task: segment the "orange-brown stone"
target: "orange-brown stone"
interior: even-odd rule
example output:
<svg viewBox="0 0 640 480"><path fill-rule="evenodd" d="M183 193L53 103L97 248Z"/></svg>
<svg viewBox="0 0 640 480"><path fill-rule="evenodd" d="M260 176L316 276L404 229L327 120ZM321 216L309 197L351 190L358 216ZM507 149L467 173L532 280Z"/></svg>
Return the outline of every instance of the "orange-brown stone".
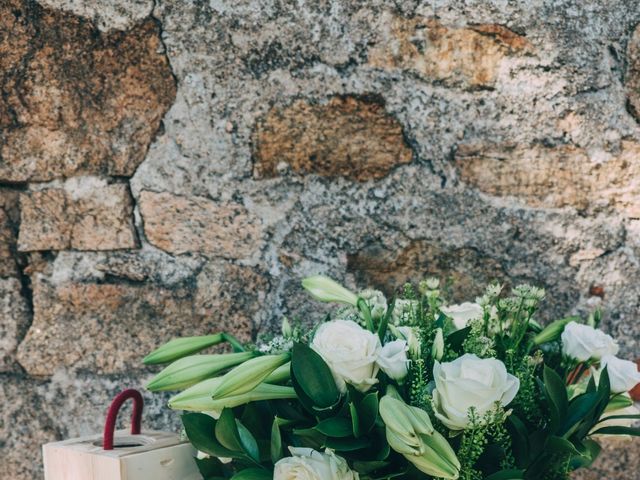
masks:
<svg viewBox="0 0 640 480"><path fill-rule="evenodd" d="M494 85L501 64L507 57L522 54L532 50L529 42L523 37L503 26L492 24L484 24L459 28L447 27L434 20L423 17L405 18L386 13L380 19L381 31L381 39L368 50L368 61L371 66L391 70L411 70L426 78L445 83L450 86L460 86L472 88L486 88Z"/></svg>
<svg viewBox="0 0 640 480"><path fill-rule="evenodd" d="M247 257L259 250L262 244L262 229L260 220L248 212L243 205L234 203L220 204L203 197L184 197L166 192L158 193L143 190L140 195L139 206L144 224L145 236L151 244L163 250L174 254L199 253L209 257L240 258Z"/></svg>
<svg viewBox="0 0 640 480"><path fill-rule="evenodd" d="M175 98L176 85L162 47L158 25L150 19L125 32L101 33L93 23L68 13L46 9L31 1L7 0L0 4L0 144L0 181L18 182L43 181L85 173L131 176L142 160L164 114Z"/></svg>
<svg viewBox="0 0 640 480"><path fill-rule="evenodd" d="M625 81L627 91L629 111L635 116L636 120L640 121L640 24L635 29L631 37L627 46L627 62L628 64Z"/></svg>
<svg viewBox="0 0 640 480"><path fill-rule="evenodd" d="M138 247L133 221L133 205L127 185L121 184L113 184L95 187L79 193L58 188L30 192L21 195L21 223L18 241L19 251L56 250L72 249L81 250L112 250Z"/></svg>
<svg viewBox="0 0 640 480"><path fill-rule="evenodd" d="M18 350L18 361L30 375L51 376L59 368L85 368L99 374L125 372L142 368L141 359L149 352L170 339L181 336L202 335L220 331L228 331L237 335L244 341L250 340L255 332L253 316L262 306L259 300L264 297L268 285L265 275L246 267L223 264L206 266L191 285L168 287L151 283L83 283L71 281L56 284L44 273L37 273L32 276L34 313L32 326Z"/></svg>
<svg viewBox="0 0 640 480"><path fill-rule="evenodd" d="M461 146L456 153L455 161L461 180L486 193L497 196L511 196L520 198L530 205L536 207L560 207L571 206L582 210L593 204L609 205L631 218L640 218L640 143L623 140L621 151L602 162L593 161L585 150L571 145L564 145L556 147L495 145L491 146Z"/></svg>
<svg viewBox="0 0 640 480"><path fill-rule="evenodd" d="M254 136L255 159L253 175L257 178L277 177L280 167L288 165L294 172L302 174L315 174L331 177L344 177L359 181L382 178L398 165L412 162L412 151L404 140L402 127L395 118L388 114L379 100L353 97L333 97L326 103L311 103L299 99L286 108L275 107L258 123Z"/></svg>

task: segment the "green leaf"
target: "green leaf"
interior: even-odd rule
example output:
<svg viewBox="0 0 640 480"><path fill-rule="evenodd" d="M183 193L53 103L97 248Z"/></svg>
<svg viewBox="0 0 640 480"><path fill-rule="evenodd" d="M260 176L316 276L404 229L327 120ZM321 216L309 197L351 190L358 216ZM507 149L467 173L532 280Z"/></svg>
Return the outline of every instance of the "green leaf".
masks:
<svg viewBox="0 0 640 480"><path fill-rule="evenodd" d="M276 464L275 463L282 458L283 453L282 448L282 441L281 434L278 422L278 417L275 417L272 426L271 432L270 453L272 463Z"/></svg>
<svg viewBox="0 0 640 480"><path fill-rule="evenodd" d="M219 443L229 450L237 451L241 451L243 450L234 415L232 409L224 408L215 426L215 436Z"/></svg>
<svg viewBox="0 0 640 480"><path fill-rule="evenodd" d="M273 472L260 468L249 468L242 470L231 477L231 480L272 480L273 476Z"/></svg>
<svg viewBox="0 0 640 480"><path fill-rule="evenodd" d="M259 463L260 459L260 454L257 442L253 435L240 421L236 419L235 421L242 449L247 455L257 463Z"/></svg>
<svg viewBox="0 0 640 480"><path fill-rule="evenodd" d="M516 462L516 466L521 467L525 467L529 461L529 441L527 428L521 420L514 413L508 417L507 427L511 436L512 449Z"/></svg>
<svg viewBox="0 0 640 480"><path fill-rule="evenodd" d="M292 375L295 379L297 383L314 405L322 409L330 408L338 402L340 398L340 393L337 387L331 371L320 355L306 345L297 342L293 347L291 364L292 368Z"/></svg>
<svg viewBox="0 0 640 480"><path fill-rule="evenodd" d="M553 404L560 418L562 418L566 415L568 407L568 396L566 387L564 382L556 372L545 365L543 375L545 390L549 399Z"/></svg>
<svg viewBox="0 0 640 480"><path fill-rule="evenodd" d="M354 469L360 474L368 474L377 470L379 470L388 466L390 462L382 461L354 461Z"/></svg>
<svg viewBox="0 0 640 480"><path fill-rule="evenodd" d="M610 426L606 427L602 427L591 434L592 435L602 434L605 435L621 435L640 436L640 428L620 426Z"/></svg>
<svg viewBox="0 0 640 480"><path fill-rule="evenodd" d="M325 444L326 442L326 447L345 452L358 450L367 447L371 446L371 440L366 437L354 438L356 437L347 437L345 438L327 438Z"/></svg>
<svg viewBox="0 0 640 480"><path fill-rule="evenodd" d="M238 458L242 456L240 453L227 449L218 442L215 437L215 433L216 421L208 415L199 413L186 413L181 418L188 438L191 444L198 450L215 457L225 457Z"/></svg>
<svg viewBox="0 0 640 480"><path fill-rule="evenodd" d="M566 436L576 429L581 421L582 422L593 410L599 401L599 396L597 392L593 392L580 395L571 401L568 408L568 413L560 432Z"/></svg>
<svg viewBox="0 0 640 480"><path fill-rule="evenodd" d="M458 351L461 349L464 342L471 330L471 327L466 327L456 331L446 336L446 342L454 351Z"/></svg>
<svg viewBox="0 0 640 480"><path fill-rule="evenodd" d="M352 435L352 423L346 417L332 417L321 421L313 428L324 435L331 437L347 437Z"/></svg>
<svg viewBox="0 0 640 480"><path fill-rule="evenodd" d="M488 476L483 480L520 480L524 479L524 470L503 470L498 472L497 472Z"/></svg>
<svg viewBox="0 0 640 480"><path fill-rule="evenodd" d="M167 363L198 352L211 346L221 343L224 339L223 334L215 334L211 335L180 338L171 340L148 355L143 360L144 365Z"/></svg>
<svg viewBox="0 0 640 480"><path fill-rule="evenodd" d="M378 396L377 392L371 392L364 397L360 402L354 405L358 420L354 433L356 437L367 435L373 427L378 417Z"/></svg>
<svg viewBox="0 0 640 480"><path fill-rule="evenodd" d="M577 455L581 455L581 452L577 450L575 446L569 441L563 438L556 436L550 436L547 441L547 449L550 451L557 452L561 454Z"/></svg>
<svg viewBox="0 0 640 480"><path fill-rule="evenodd" d="M600 445L595 441L587 438L582 441L582 456L572 458L570 464L572 469L585 468L589 468L591 465L599 455L601 451Z"/></svg>
<svg viewBox="0 0 640 480"><path fill-rule="evenodd" d="M194 459L200 472L202 476L205 480L224 480L224 473L222 469L222 464L217 457L209 457L204 459L194 458Z"/></svg>
<svg viewBox="0 0 640 480"><path fill-rule="evenodd" d="M627 415L616 415L604 416L597 422L600 423L605 422L611 420L627 419L636 420L640 420L640 415L638 414L631 414Z"/></svg>

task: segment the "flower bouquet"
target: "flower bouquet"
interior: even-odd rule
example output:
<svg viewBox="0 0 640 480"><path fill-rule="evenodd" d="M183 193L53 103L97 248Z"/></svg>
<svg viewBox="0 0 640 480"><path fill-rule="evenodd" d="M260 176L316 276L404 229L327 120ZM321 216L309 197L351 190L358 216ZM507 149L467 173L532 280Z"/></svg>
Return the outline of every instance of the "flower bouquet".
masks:
<svg viewBox="0 0 640 480"><path fill-rule="evenodd" d="M316 300L342 305L311 329L284 319L281 334L252 345L243 345L227 333L172 340L145 358L145 364L170 364L148 383L151 391L182 390L169 401L170 408L187 411L182 417L186 435L198 452L197 464L205 480L229 478L237 480L290 479L352 480L357 479L466 479L470 480L565 479L576 468L588 467L600 453L599 439L605 436L638 436L640 430L631 426L640 416L627 392L640 382L636 364L616 357L618 347L612 338L596 328L601 317L597 311L584 322L573 316L542 326L533 317L545 291L523 284L506 295L499 285L490 285L476 302L448 306L435 279L424 280L416 288L408 285L388 304L383 294L372 289L355 294L325 276L305 278L303 285ZM195 354L222 341L230 344L233 354Z"/></svg>

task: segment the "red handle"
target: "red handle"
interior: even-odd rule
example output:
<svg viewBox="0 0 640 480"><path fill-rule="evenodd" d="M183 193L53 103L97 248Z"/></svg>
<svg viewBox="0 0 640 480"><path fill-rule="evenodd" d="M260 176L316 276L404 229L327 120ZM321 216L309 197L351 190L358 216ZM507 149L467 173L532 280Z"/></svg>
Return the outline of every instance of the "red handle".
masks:
<svg viewBox="0 0 640 480"><path fill-rule="evenodd" d="M106 418L103 439L103 446L104 450L113 450L114 446L114 434L117 416L120 409L123 403L131 397L133 400L133 411L131 419L131 434L135 435L140 434L141 428L141 419L144 402L141 394L137 390L131 389L127 389L116 396L110 406Z"/></svg>

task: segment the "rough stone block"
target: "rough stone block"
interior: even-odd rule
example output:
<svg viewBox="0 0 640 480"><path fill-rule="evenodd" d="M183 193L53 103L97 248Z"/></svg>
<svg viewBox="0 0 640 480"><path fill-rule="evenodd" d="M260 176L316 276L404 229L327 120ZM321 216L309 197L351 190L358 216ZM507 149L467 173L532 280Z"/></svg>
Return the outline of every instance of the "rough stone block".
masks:
<svg viewBox="0 0 640 480"><path fill-rule="evenodd" d="M380 100L350 97L334 97L325 104L314 104L299 99L286 108L273 108L257 125L254 137L255 151L254 176L258 178L276 177L282 167L288 165L294 172L302 174L311 173L329 177L344 177L358 181L383 178L396 166L412 162L412 152L404 139L402 127L396 119L386 112Z"/></svg>
<svg viewBox="0 0 640 480"><path fill-rule="evenodd" d="M636 119L640 122L640 24L634 30L632 35L627 45L627 60L628 64L625 81L627 92L629 109Z"/></svg>
<svg viewBox="0 0 640 480"><path fill-rule="evenodd" d="M368 49L368 62L371 66L398 71L411 70L426 78L453 86L461 86L471 88L482 88L493 87L503 60L509 56L521 54L532 50L529 42L523 37L503 26L494 24L482 24L459 28L443 26L437 21L418 16L408 19L385 12L379 19L380 39Z"/></svg>
<svg viewBox="0 0 640 480"><path fill-rule="evenodd" d="M0 432L0 478L5 479L30 480L42 478L42 459L40 445L58 439L58 435L51 419L45 412L46 403L42 399L38 393L39 383L14 375L0 374Z"/></svg>
<svg viewBox="0 0 640 480"><path fill-rule="evenodd" d="M163 116L175 98L175 82L161 44L158 25L150 18L126 32L101 32L92 23L72 14L44 8L33 2L9 0L0 4L0 159L0 180L13 182L42 181L84 173L131 176L142 160Z"/></svg>
<svg viewBox="0 0 640 480"><path fill-rule="evenodd" d="M268 284L263 276L249 268L225 264L215 264L203 269L198 276L182 286L165 287L151 283L102 283L69 281L55 282L55 278L44 273L36 273L33 278L33 298L34 308L33 323L18 351L18 360L29 374L41 376L52 375L57 369L66 367L83 368L96 373L112 373L132 371L142 368L142 357L173 337L203 334L227 330L246 340L254 334L254 317L261 308L259 299L263 298Z"/></svg>
<svg viewBox="0 0 640 480"><path fill-rule="evenodd" d="M18 241L19 251L62 250L71 248L79 250L111 250L137 247L137 241L133 221L133 205L127 185L121 184L108 185L100 181L90 181L85 185L78 188L76 182L68 182L68 188L63 189L53 188L21 194L21 223ZM75 184L76 188L69 187Z"/></svg>
<svg viewBox="0 0 640 480"><path fill-rule="evenodd" d="M490 195L518 197L528 204L537 207L556 208L570 206L583 211L591 206L610 206L630 218L640 218L640 143L633 141L623 141L620 154L606 155L602 158L594 158L585 150L575 146L567 145L555 147L545 147L540 145L524 146L513 146L507 145L461 146L456 153L455 160L461 180Z"/></svg>
<svg viewBox="0 0 640 480"><path fill-rule="evenodd" d="M144 224L144 230L147 240L156 247L173 254L198 253L208 257L241 258L250 256L259 250L262 244L262 231L260 220L249 212L240 204L230 203L220 204L202 197L184 197L165 192L161 193L143 191L140 195L140 210Z"/></svg>

